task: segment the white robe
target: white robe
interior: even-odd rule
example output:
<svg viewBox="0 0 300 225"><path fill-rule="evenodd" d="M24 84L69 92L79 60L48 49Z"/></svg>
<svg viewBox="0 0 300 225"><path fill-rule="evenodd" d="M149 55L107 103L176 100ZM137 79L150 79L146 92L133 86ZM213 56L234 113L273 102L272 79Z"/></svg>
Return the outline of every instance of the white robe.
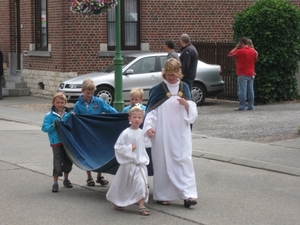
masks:
<svg viewBox="0 0 300 225"><path fill-rule="evenodd" d="M151 150L154 173L153 182L153 199L162 201L183 200L189 198L198 198L192 158L192 146L191 129L190 125L195 121L198 115L196 104L192 101L188 101L189 107L189 112L186 111L185 107L179 104L177 95L179 86L179 82L175 84L171 84L165 81L172 96L159 106L147 114L144 122L143 131L145 136L147 131L151 128L155 129L155 134L152 140L152 152Z"/></svg>
<svg viewBox="0 0 300 225"><path fill-rule="evenodd" d="M115 153L117 161L120 165L116 174L106 195L107 200L118 206L124 207L138 202L143 198L145 198L145 202L147 202L149 197L148 180L148 175L147 166L149 163L149 157L146 151L144 141L144 137L141 129L134 130L130 128L126 128L120 135L115 145ZM132 144L134 144L138 147L133 152L132 150Z"/></svg>

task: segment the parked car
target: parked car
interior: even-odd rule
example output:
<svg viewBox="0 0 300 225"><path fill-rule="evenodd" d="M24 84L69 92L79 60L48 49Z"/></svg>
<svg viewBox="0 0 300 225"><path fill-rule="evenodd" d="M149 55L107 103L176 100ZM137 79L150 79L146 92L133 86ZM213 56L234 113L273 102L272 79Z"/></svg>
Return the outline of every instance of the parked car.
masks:
<svg viewBox="0 0 300 225"><path fill-rule="evenodd" d="M162 82L162 77L161 72L168 53L151 52L153 53L139 53L123 56L124 64L122 67L123 91L123 98L124 102L129 102L129 98L130 90L135 87L141 87L144 91L144 100L147 101L149 96L149 90L156 84ZM97 88L93 95L102 98L112 105L114 100L114 85L115 76L113 63L101 71L78 76L67 80L63 82L59 85L58 91L64 92L68 99L68 102L76 102L81 93L82 82L87 78L89 78L93 80ZM198 63L197 75L192 88L192 96L197 105L202 105L206 97L222 93L224 89L224 82L221 75L221 69L219 65L213 65L207 64L199 60Z"/></svg>

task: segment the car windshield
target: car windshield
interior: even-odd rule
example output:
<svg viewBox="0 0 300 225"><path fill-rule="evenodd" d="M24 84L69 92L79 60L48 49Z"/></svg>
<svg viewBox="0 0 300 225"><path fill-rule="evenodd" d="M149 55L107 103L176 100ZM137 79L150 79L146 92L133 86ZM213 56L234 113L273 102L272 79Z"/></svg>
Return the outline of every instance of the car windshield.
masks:
<svg viewBox="0 0 300 225"><path fill-rule="evenodd" d="M128 64L135 59L137 58L135 57L123 57L123 63L122 68ZM100 71L102 72L107 72L109 73L114 71L114 63L111 64L105 68Z"/></svg>

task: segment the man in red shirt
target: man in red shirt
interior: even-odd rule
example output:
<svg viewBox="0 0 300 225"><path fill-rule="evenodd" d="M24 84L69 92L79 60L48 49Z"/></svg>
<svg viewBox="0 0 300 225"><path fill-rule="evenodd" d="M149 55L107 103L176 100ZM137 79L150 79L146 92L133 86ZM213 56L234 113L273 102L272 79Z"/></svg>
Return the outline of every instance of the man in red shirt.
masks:
<svg viewBox="0 0 300 225"><path fill-rule="evenodd" d="M248 46L248 39L244 36L240 41L235 48L230 51L228 56L236 59L236 72L238 85L239 91L238 89L239 106L237 111L242 111L246 110L246 99L248 95L248 101L247 110L254 110L254 90L253 88L255 72L255 63L258 58L258 54L255 49Z"/></svg>

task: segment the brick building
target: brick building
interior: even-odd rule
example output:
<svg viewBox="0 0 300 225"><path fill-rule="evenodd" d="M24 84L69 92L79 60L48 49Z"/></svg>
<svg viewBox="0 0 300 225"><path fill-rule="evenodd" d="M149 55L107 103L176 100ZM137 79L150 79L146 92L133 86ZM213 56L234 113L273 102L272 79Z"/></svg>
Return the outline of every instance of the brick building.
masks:
<svg viewBox="0 0 300 225"><path fill-rule="evenodd" d="M115 46L115 19L114 9L103 15L94 15L90 17L83 17L70 11L71 0L9 0L0 0L0 47L4 56L4 62L8 64L9 68L6 72L7 80L20 81L25 81L32 95L44 97L51 97L56 90L60 82L68 78L96 70L103 67L112 62ZM121 5L121 31L122 53L137 51L163 51L163 44L165 39L172 38L176 43L175 50L179 50L179 38L182 33L188 33L193 41L232 41L232 33L233 15L256 1L254 0L122 0ZM293 4L300 7L300 0L289 0Z"/></svg>

